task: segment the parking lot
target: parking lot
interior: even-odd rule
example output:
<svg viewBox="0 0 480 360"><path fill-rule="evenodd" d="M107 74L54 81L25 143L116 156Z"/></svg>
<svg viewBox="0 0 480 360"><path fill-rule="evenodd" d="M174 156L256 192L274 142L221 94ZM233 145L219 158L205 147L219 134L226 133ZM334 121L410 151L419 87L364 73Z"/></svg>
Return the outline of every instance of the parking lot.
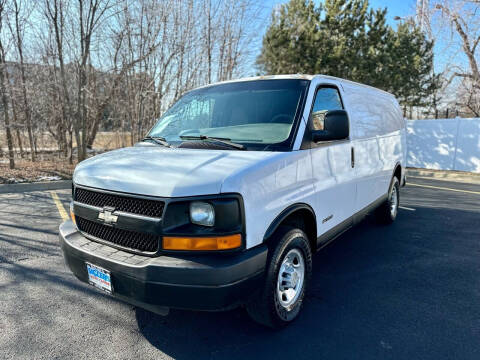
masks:
<svg viewBox="0 0 480 360"><path fill-rule="evenodd" d="M0 194L0 358L13 359L53 358L226 359L284 358L307 359L480 359L480 185L418 178L409 178L409 184L401 192L401 208L396 222L390 226L378 226L370 217L315 256L313 279L304 310L298 321L282 331L275 332L253 323L243 309L220 313L207 313L172 310L168 316L162 317L120 302L77 280L65 267L56 236L63 209L68 209L70 190Z"/></svg>

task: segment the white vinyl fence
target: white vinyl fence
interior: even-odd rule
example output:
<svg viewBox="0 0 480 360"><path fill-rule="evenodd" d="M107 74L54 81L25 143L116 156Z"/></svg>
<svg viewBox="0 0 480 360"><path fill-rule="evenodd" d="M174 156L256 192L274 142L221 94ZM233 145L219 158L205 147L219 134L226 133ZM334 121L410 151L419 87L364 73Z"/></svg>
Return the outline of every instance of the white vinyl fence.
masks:
<svg viewBox="0 0 480 360"><path fill-rule="evenodd" d="M457 118L453 119L421 120L407 120L407 147L408 151L407 164L410 167L443 170L451 170L466 171L480 173L480 118Z"/></svg>

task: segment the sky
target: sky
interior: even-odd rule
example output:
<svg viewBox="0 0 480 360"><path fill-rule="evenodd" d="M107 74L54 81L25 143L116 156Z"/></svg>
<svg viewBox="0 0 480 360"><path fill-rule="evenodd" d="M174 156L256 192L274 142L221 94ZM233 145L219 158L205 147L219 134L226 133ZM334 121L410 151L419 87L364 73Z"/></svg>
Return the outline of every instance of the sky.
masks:
<svg viewBox="0 0 480 360"><path fill-rule="evenodd" d="M403 17L415 14L415 8L416 0L370 0L369 2L371 7L375 9L380 8L388 8L388 21L390 25L394 26L396 22L392 17L397 16ZM275 5L289 2L284 0L263 0L266 9L268 6L271 10ZM315 0L316 5L321 1Z"/></svg>
<svg viewBox="0 0 480 360"><path fill-rule="evenodd" d="M387 8L387 15L388 23L392 26L396 26L394 25L398 22L392 19L395 16L404 17L408 16L415 15L415 11L416 1L414 0L370 0L370 6L375 9L378 8Z"/></svg>

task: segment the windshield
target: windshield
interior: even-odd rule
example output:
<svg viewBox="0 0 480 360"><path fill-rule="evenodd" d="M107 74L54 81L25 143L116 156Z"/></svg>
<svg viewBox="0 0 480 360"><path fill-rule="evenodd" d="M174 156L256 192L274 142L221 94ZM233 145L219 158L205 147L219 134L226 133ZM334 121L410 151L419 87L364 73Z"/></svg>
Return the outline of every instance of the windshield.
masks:
<svg viewBox="0 0 480 360"><path fill-rule="evenodd" d="M296 122L309 80L288 79L286 80L262 80L230 83L211 86L191 91L178 100L159 120L148 135L154 137L161 137L170 143L180 142L189 137L207 136L213 138L222 138L246 145L260 145L263 149L267 145L276 144L289 145L293 135Z"/></svg>

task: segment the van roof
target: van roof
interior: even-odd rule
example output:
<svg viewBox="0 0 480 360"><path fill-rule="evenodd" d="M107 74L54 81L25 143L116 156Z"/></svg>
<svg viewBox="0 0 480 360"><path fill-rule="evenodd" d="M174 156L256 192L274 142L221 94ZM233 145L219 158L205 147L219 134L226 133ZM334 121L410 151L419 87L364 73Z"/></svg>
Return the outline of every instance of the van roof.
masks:
<svg viewBox="0 0 480 360"><path fill-rule="evenodd" d="M247 77L231 80L224 81L198 87L202 88L220 84L239 82L253 81L258 80L264 80L287 79L295 79L312 80L316 78L334 80L338 81L343 84L347 84L377 91L393 96L395 96L388 92L371 86L356 82L340 78L322 74L311 75L309 74L285 74L281 75L267 75L251 77Z"/></svg>

